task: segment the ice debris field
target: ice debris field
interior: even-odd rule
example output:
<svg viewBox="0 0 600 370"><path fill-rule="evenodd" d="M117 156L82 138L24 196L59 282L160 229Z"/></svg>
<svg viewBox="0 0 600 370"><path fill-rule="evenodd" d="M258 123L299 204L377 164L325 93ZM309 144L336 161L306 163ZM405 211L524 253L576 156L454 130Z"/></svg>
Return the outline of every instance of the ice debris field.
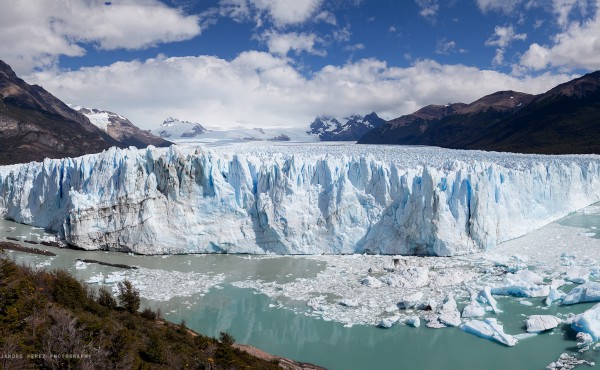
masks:
<svg viewBox="0 0 600 370"><path fill-rule="evenodd" d="M198 253L307 254L346 254L361 253L446 256L467 254L490 249L502 242L521 236L572 212L600 200L600 167L599 156L537 156L428 148L344 145L240 145L217 147L180 147L119 150L114 148L96 155L0 167L0 217L56 231L68 244L88 250L101 249L149 254Z"/></svg>

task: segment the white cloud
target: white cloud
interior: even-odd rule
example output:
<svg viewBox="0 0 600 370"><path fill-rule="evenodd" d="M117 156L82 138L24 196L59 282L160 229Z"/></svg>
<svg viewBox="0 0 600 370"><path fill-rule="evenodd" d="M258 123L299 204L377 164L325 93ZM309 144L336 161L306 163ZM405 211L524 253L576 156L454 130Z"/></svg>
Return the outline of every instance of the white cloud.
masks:
<svg viewBox="0 0 600 370"><path fill-rule="evenodd" d="M522 56L520 61L523 66L533 69L538 70L550 67L560 67L569 69L582 68L590 70L595 70L600 69L600 24L600 8L598 8L593 18L587 20L583 22L572 22L565 30L554 37L553 44L549 46L533 43L529 48Z"/></svg>
<svg viewBox="0 0 600 370"><path fill-rule="evenodd" d="M363 50L365 49L365 45L361 43L356 43L358 44L348 45L344 46L343 49L345 51L354 51Z"/></svg>
<svg viewBox="0 0 600 370"><path fill-rule="evenodd" d="M442 39L438 41L437 46L435 52L438 54L442 54L447 55L456 51L456 42L452 40L450 40Z"/></svg>
<svg viewBox="0 0 600 370"><path fill-rule="evenodd" d="M515 32L514 27L512 25L504 27L500 26L496 26L494 33L485 43L486 46L497 46L501 48L506 48L512 41L517 40L524 40L527 38L527 34L523 33L519 34Z"/></svg>
<svg viewBox="0 0 600 370"><path fill-rule="evenodd" d="M232 17L235 21L244 21L252 18L256 21L258 26L262 26L263 22L262 17L266 16L273 22L275 26L280 28L290 25L294 25L303 23L309 20L319 10L322 0L220 0L221 14ZM327 22L332 22L331 14L320 12L321 17L319 20Z"/></svg>
<svg viewBox="0 0 600 370"><path fill-rule="evenodd" d="M104 2L80 0L64 1L49 1L19 0L3 6L0 15L0 54L5 61L14 66L17 71L26 72L34 68L54 63L59 55L74 56L81 56L85 54L84 44L91 43L101 49L139 49L151 47L159 43L189 39L200 34L201 30L196 16L186 16L176 9L170 8L156 0L133 0L114 2L108 7Z"/></svg>
<svg viewBox="0 0 600 370"><path fill-rule="evenodd" d="M514 10L523 0L476 0L478 6L481 11L485 13L491 11L498 11L503 12L508 14Z"/></svg>
<svg viewBox="0 0 600 370"><path fill-rule="evenodd" d="M552 0L553 11L557 14L557 23L562 27L566 27L569 22L569 17L574 8L578 7L581 13L585 15L587 8L587 4L588 0Z"/></svg>
<svg viewBox="0 0 600 370"><path fill-rule="evenodd" d="M437 0L415 0L420 9L419 14L423 17L433 22L437 16L439 9L439 5Z"/></svg>
<svg viewBox="0 0 600 370"><path fill-rule="evenodd" d="M305 127L319 114L338 116L375 111L385 117L391 118L412 112L428 104L441 104L449 102L470 102L484 95L500 90L512 89L532 93L542 92L574 76L545 74L535 77L517 77L497 72L459 65L443 65L430 60L422 60L407 68L392 67L377 59L364 59L341 66L327 66L307 77L298 72L289 59L262 52L248 51L230 61L210 56L171 58L160 57L143 61L120 62L104 67L89 67L74 71L46 71L27 78L30 83L40 84L60 98L71 103L111 110L124 115L143 128L157 127L165 117L172 115L210 125L233 126L244 124L250 127L291 126Z"/></svg>
<svg viewBox="0 0 600 370"><path fill-rule="evenodd" d="M326 51L315 48L317 42L322 42L315 33L298 33L294 32L284 33L279 33L273 30L263 32L259 39L266 42L270 53L282 56L286 56L288 52L293 51L297 54L304 51L310 54L322 56L326 56Z"/></svg>
<svg viewBox="0 0 600 370"><path fill-rule="evenodd" d="M337 25L337 21L335 17L335 15L328 11L322 11L314 17L314 21L317 22L323 22L332 25Z"/></svg>
<svg viewBox="0 0 600 370"><path fill-rule="evenodd" d="M524 40L527 38L527 34L523 33L520 34L515 32L514 28L511 24L510 26L496 26L494 34L485 42L485 46L495 46L497 47L495 56L493 60L493 64L495 66L504 64L504 57L506 52L506 48L515 40Z"/></svg>

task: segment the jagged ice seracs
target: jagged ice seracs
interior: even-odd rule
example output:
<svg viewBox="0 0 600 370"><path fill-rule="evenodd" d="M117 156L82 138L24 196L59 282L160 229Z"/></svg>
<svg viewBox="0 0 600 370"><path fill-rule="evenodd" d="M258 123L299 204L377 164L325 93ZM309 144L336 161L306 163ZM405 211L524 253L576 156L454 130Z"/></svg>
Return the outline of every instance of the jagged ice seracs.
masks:
<svg viewBox="0 0 600 370"><path fill-rule="evenodd" d="M600 157L592 155L549 156L452 150L426 147L339 145L287 145L243 144L211 147L182 147L135 149L111 149L98 154L0 167L0 217L56 231L69 244L86 249L104 249L148 254L177 253L332 254L366 253L447 256L471 253L492 248L501 242L521 236L600 199Z"/></svg>

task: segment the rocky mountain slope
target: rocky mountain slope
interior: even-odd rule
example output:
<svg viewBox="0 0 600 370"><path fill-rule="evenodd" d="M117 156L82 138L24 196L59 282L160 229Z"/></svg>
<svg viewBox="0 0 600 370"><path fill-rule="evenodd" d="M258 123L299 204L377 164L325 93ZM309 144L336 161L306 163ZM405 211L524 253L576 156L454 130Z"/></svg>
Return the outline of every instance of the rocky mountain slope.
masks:
<svg viewBox="0 0 600 370"><path fill-rule="evenodd" d="M53 158L74 157L91 153L96 153L114 146L122 147L126 146L96 127L82 114L73 110L40 86L27 84L15 74L9 65L0 60L0 165L33 161L40 161L47 157Z"/></svg>
<svg viewBox="0 0 600 370"><path fill-rule="evenodd" d="M510 91L498 92L484 97L470 104L454 104L446 106L428 106L412 114L400 117L370 131L360 139L359 143L374 144L429 145L461 149L474 149L528 153L558 154L579 153L600 153L600 135L597 128L600 124L600 72L595 72L558 86L543 94L532 95Z"/></svg>
<svg viewBox="0 0 600 370"><path fill-rule="evenodd" d="M380 126L386 122L373 112L363 117L356 114L339 120L335 118L326 116L318 117L310 124L310 128L306 133L318 136L320 141L356 141L369 131Z"/></svg>
<svg viewBox="0 0 600 370"><path fill-rule="evenodd" d="M128 146L134 146L141 149L151 145L158 147L166 147L171 145L172 143L164 139L154 135L149 131L142 130L129 121L126 117L120 115L109 111L88 108L77 106L71 108L85 115L93 124L109 134L111 137Z"/></svg>

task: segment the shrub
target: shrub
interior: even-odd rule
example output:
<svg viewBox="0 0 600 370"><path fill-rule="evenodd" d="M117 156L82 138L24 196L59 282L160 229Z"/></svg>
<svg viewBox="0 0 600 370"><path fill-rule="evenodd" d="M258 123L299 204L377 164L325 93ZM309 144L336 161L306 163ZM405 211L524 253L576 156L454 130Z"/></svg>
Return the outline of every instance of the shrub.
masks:
<svg viewBox="0 0 600 370"><path fill-rule="evenodd" d="M139 292L133 285L129 280L125 280L125 281L118 283L119 292L118 297L119 302L121 307L122 307L131 313L135 313L139 308L141 302Z"/></svg>

